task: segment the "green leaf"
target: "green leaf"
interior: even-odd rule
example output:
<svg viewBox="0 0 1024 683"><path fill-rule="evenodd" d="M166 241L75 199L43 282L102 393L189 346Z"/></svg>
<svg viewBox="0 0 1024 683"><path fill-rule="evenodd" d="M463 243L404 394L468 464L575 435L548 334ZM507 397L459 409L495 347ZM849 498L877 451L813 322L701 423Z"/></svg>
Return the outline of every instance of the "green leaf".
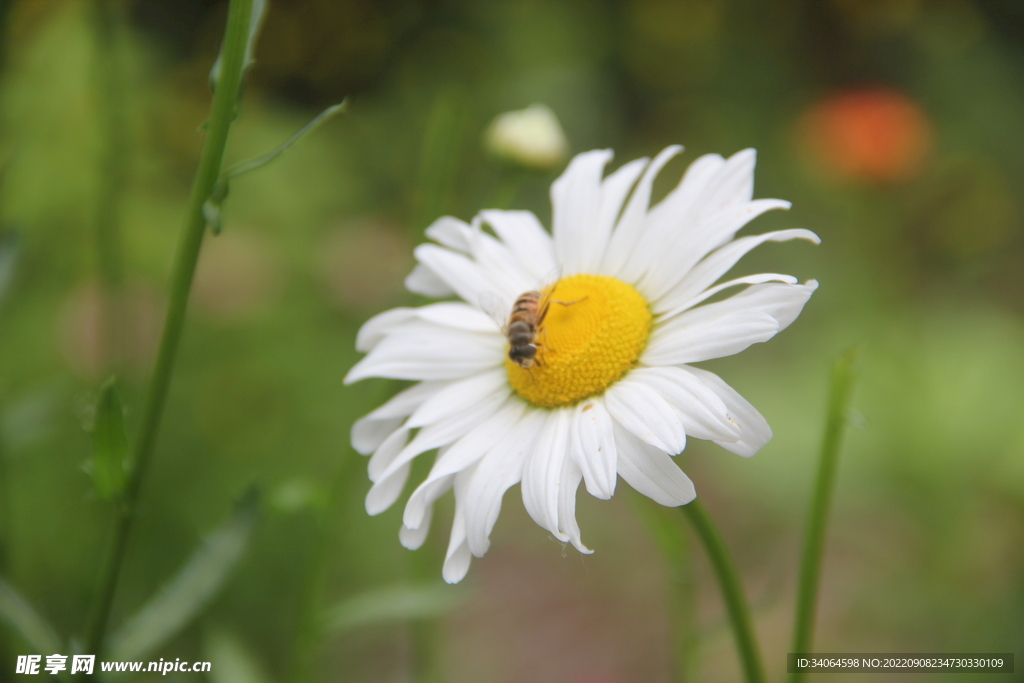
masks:
<svg viewBox="0 0 1024 683"><path fill-rule="evenodd" d="M257 169L275 160L297 142L335 115L347 109L347 99L327 108L301 128L285 141L269 152L253 159L236 164L223 172L212 189L210 196L203 206L203 216L214 234L219 234L222 227L221 206L228 194L230 181L238 176Z"/></svg>
<svg viewBox="0 0 1024 683"><path fill-rule="evenodd" d="M327 108L311 120L285 141L269 152L253 159L233 165L223 173L222 179L231 179L243 174L261 167L273 161L297 142L334 116L346 110L348 100L346 99L341 102Z"/></svg>
<svg viewBox="0 0 1024 683"><path fill-rule="evenodd" d="M12 232L0 237L0 301L2 301L8 287L12 281L19 248L19 238L17 234Z"/></svg>
<svg viewBox="0 0 1024 683"><path fill-rule="evenodd" d="M259 495L255 489L250 489L237 504L232 516L206 539L174 577L110 638L110 660L142 660L179 632L204 609L223 586L243 555L258 517L259 507Z"/></svg>
<svg viewBox="0 0 1024 683"><path fill-rule="evenodd" d="M100 498L108 500L118 498L124 491L127 480L127 468L128 442L124 422L124 411L116 386L116 380L112 377L102 386L97 400L92 434L93 446L93 456L88 469Z"/></svg>
<svg viewBox="0 0 1024 683"><path fill-rule="evenodd" d="M434 618L450 611L465 599L467 591L431 583L421 586L402 584L369 590L344 600L328 610L325 616L324 629L328 632L342 631L387 622Z"/></svg>
<svg viewBox="0 0 1024 683"><path fill-rule="evenodd" d="M8 583L0 578L0 616L10 624L36 653L43 655L61 653L64 649L50 624L35 610L33 606Z"/></svg>
<svg viewBox="0 0 1024 683"><path fill-rule="evenodd" d="M204 639L204 650L207 661L215 663L208 675L212 683L270 683L271 680L262 664L256 659L251 650L233 633L217 628L207 633Z"/></svg>

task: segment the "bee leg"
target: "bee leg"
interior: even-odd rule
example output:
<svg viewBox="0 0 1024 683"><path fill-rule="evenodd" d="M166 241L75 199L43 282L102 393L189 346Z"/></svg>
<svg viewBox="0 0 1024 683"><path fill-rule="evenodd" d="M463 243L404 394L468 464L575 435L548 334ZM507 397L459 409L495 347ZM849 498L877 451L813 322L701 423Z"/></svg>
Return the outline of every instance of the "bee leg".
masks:
<svg viewBox="0 0 1024 683"><path fill-rule="evenodd" d="M538 349L539 352L536 357L535 361L538 366L542 367L544 366L543 359L545 348L545 344L541 341L535 339L534 344ZM547 335L547 328L541 328L538 335L546 341Z"/></svg>
<svg viewBox="0 0 1024 683"><path fill-rule="evenodd" d="M567 302L559 300L551 300L551 302L560 304L564 306L569 306L583 301L589 298L585 296L579 299L573 301Z"/></svg>

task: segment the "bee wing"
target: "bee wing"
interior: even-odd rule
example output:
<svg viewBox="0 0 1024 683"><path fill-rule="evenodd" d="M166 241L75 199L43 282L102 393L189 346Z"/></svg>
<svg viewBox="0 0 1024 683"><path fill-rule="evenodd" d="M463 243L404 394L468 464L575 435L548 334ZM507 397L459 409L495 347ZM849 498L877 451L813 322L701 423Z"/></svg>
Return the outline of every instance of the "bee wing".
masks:
<svg viewBox="0 0 1024 683"><path fill-rule="evenodd" d="M562 266L556 266L544 277L539 288L543 295L547 295L553 290L561 278L562 270Z"/></svg>
<svg viewBox="0 0 1024 683"><path fill-rule="evenodd" d="M562 267L557 265L544 277L537 289L540 295L537 308L538 314L536 325L540 326L543 322L547 312L551 297L561 277Z"/></svg>
<svg viewBox="0 0 1024 683"><path fill-rule="evenodd" d="M558 265L548 273L545 277L539 291L541 295L538 304L538 317L536 323L539 327L543 323L550 305L552 296L561 277L562 267Z"/></svg>
<svg viewBox="0 0 1024 683"><path fill-rule="evenodd" d="M505 336L507 337L508 325L511 309L498 295L493 292L488 291L480 294L479 303L480 307L495 323Z"/></svg>

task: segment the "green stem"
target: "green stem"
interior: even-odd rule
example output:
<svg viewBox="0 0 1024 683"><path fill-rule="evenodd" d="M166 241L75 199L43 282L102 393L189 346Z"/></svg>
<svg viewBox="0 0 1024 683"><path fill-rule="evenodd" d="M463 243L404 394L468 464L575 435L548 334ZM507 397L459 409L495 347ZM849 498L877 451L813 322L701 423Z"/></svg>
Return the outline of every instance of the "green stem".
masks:
<svg viewBox="0 0 1024 683"><path fill-rule="evenodd" d="M707 512L697 499L681 508L688 518L704 546L719 583L725 600L741 661L748 683L762 683L766 681L747 602L738 575L723 541Z"/></svg>
<svg viewBox="0 0 1024 683"><path fill-rule="evenodd" d="M683 523L673 509L655 503L639 493L631 492L630 499L634 508L645 523L664 557L671 596L671 618L672 638L674 653L672 679L675 683L685 683L697 679L695 667L697 644L695 621L695 586L693 572L693 558L689 540L681 527Z"/></svg>
<svg viewBox="0 0 1024 683"><path fill-rule="evenodd" d="M816 485L809 512L805 535L799 582L792 648L793 653L807 653L811 648L827 521L834 489L840 448L845 429L854 380L854 364L857 354L857 349L852 349L839 356L833 368L826 428L820 454ZM791 675L791 683L798 683L803 680L804 673L796 672Z"/></svg>
<svg viewBox="0 0 1024 683"><path fill-rule="evenodd" d="M236 114L253 0L231 0L223 49L220 77L213 101L206 137L192 188L186 217L173 266L169 303L158 355L142 409L138 435L133 451L132 467L114 532L114 537L102 570L96 602L86 636L86 652L101 654L104 635L124 557L126 543L134 521L140 490L151 461L184 323L189 294L205 230L203 206L219 176L229 131Z"/></svg>

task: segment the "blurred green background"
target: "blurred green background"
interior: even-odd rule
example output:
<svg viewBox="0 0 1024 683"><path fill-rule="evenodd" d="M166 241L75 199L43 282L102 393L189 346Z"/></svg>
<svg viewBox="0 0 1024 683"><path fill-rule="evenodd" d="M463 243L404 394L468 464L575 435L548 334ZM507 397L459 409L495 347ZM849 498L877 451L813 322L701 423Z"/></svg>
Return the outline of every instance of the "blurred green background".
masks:
<svg viewBox="0 0 1024 683"><path fill-rule="evenodd" d="M442 506L426 547L412 554L398 544L401 505L374 519L364 514L365 462L348 447L351 422L381 402L398 385L378 380L342 387L360 323L393 305L422 303L401 288L424 227L444 212L466 219L493 201L510 174L521 180L514 202L549 223L548 185L558 173L514 172L489 156L481 139L491 118L541 101L557 112L573 152L614 147L618 164L681 142L688 152L661 174L664 193L698 154L758 148L757 196L791 199L794 209L761 217L745 233L800 226L817 231L824 244L765 245L738 268L819 279L821 287L791 330L734 358L707 363L760 409L774 429L775 439L751 461L695 441L679 459L718 522L743 571L771 678L782 679L788 646L799 544L824 422L829 362L846 346L863 344L855 417L843 455L825 562L816 650L822 652L1010 652L1024 655L1024 373L1024 6L1011 0L631 0L493 0L273 0L228 149L228 163L260 154L279 143L325 106L349 96L349 109L268 167L235 182L225 205L225 232L205 243L173 387L112 617L117 626L170 577L252 482L265 493L265 513L238 572L204 615L151 658L213 659L213 682L228 683L227 650L249 661L250 680L288 681L305 602L330 603L399 582L438 583L451 513ZM131 430L162 323L169 269L209 106L208 76L223 30L226 1L140 0L109 5L106 23L85 0L10 0L0 3L0 232L20 234L19 262L0 306L0 558L3 573L67 638L80 637L112 514L81 469L91 450L87 416L100 384L118 365ZM486 558L474 561L457 607L429 623L386 623L329 636L313 652L313 681L410 681L418 670L429 680L460 682L659 683L672 678L676 627L688 644L684 669L693 681L735 681L740 675L717 586L698 550L689 575L667 565L644 517L651 512L622 485L610 503L580 494L579 517L592 557L564 548L531 522L511 490ZM118 229L126 300L119 354L104 343L97 232ZM6 630L0 680L14 679L13 655L29 650ZM885 674L843 678L881 683L907 677ZM165 680L201 680L202 674L171 674Z"/></svg>

